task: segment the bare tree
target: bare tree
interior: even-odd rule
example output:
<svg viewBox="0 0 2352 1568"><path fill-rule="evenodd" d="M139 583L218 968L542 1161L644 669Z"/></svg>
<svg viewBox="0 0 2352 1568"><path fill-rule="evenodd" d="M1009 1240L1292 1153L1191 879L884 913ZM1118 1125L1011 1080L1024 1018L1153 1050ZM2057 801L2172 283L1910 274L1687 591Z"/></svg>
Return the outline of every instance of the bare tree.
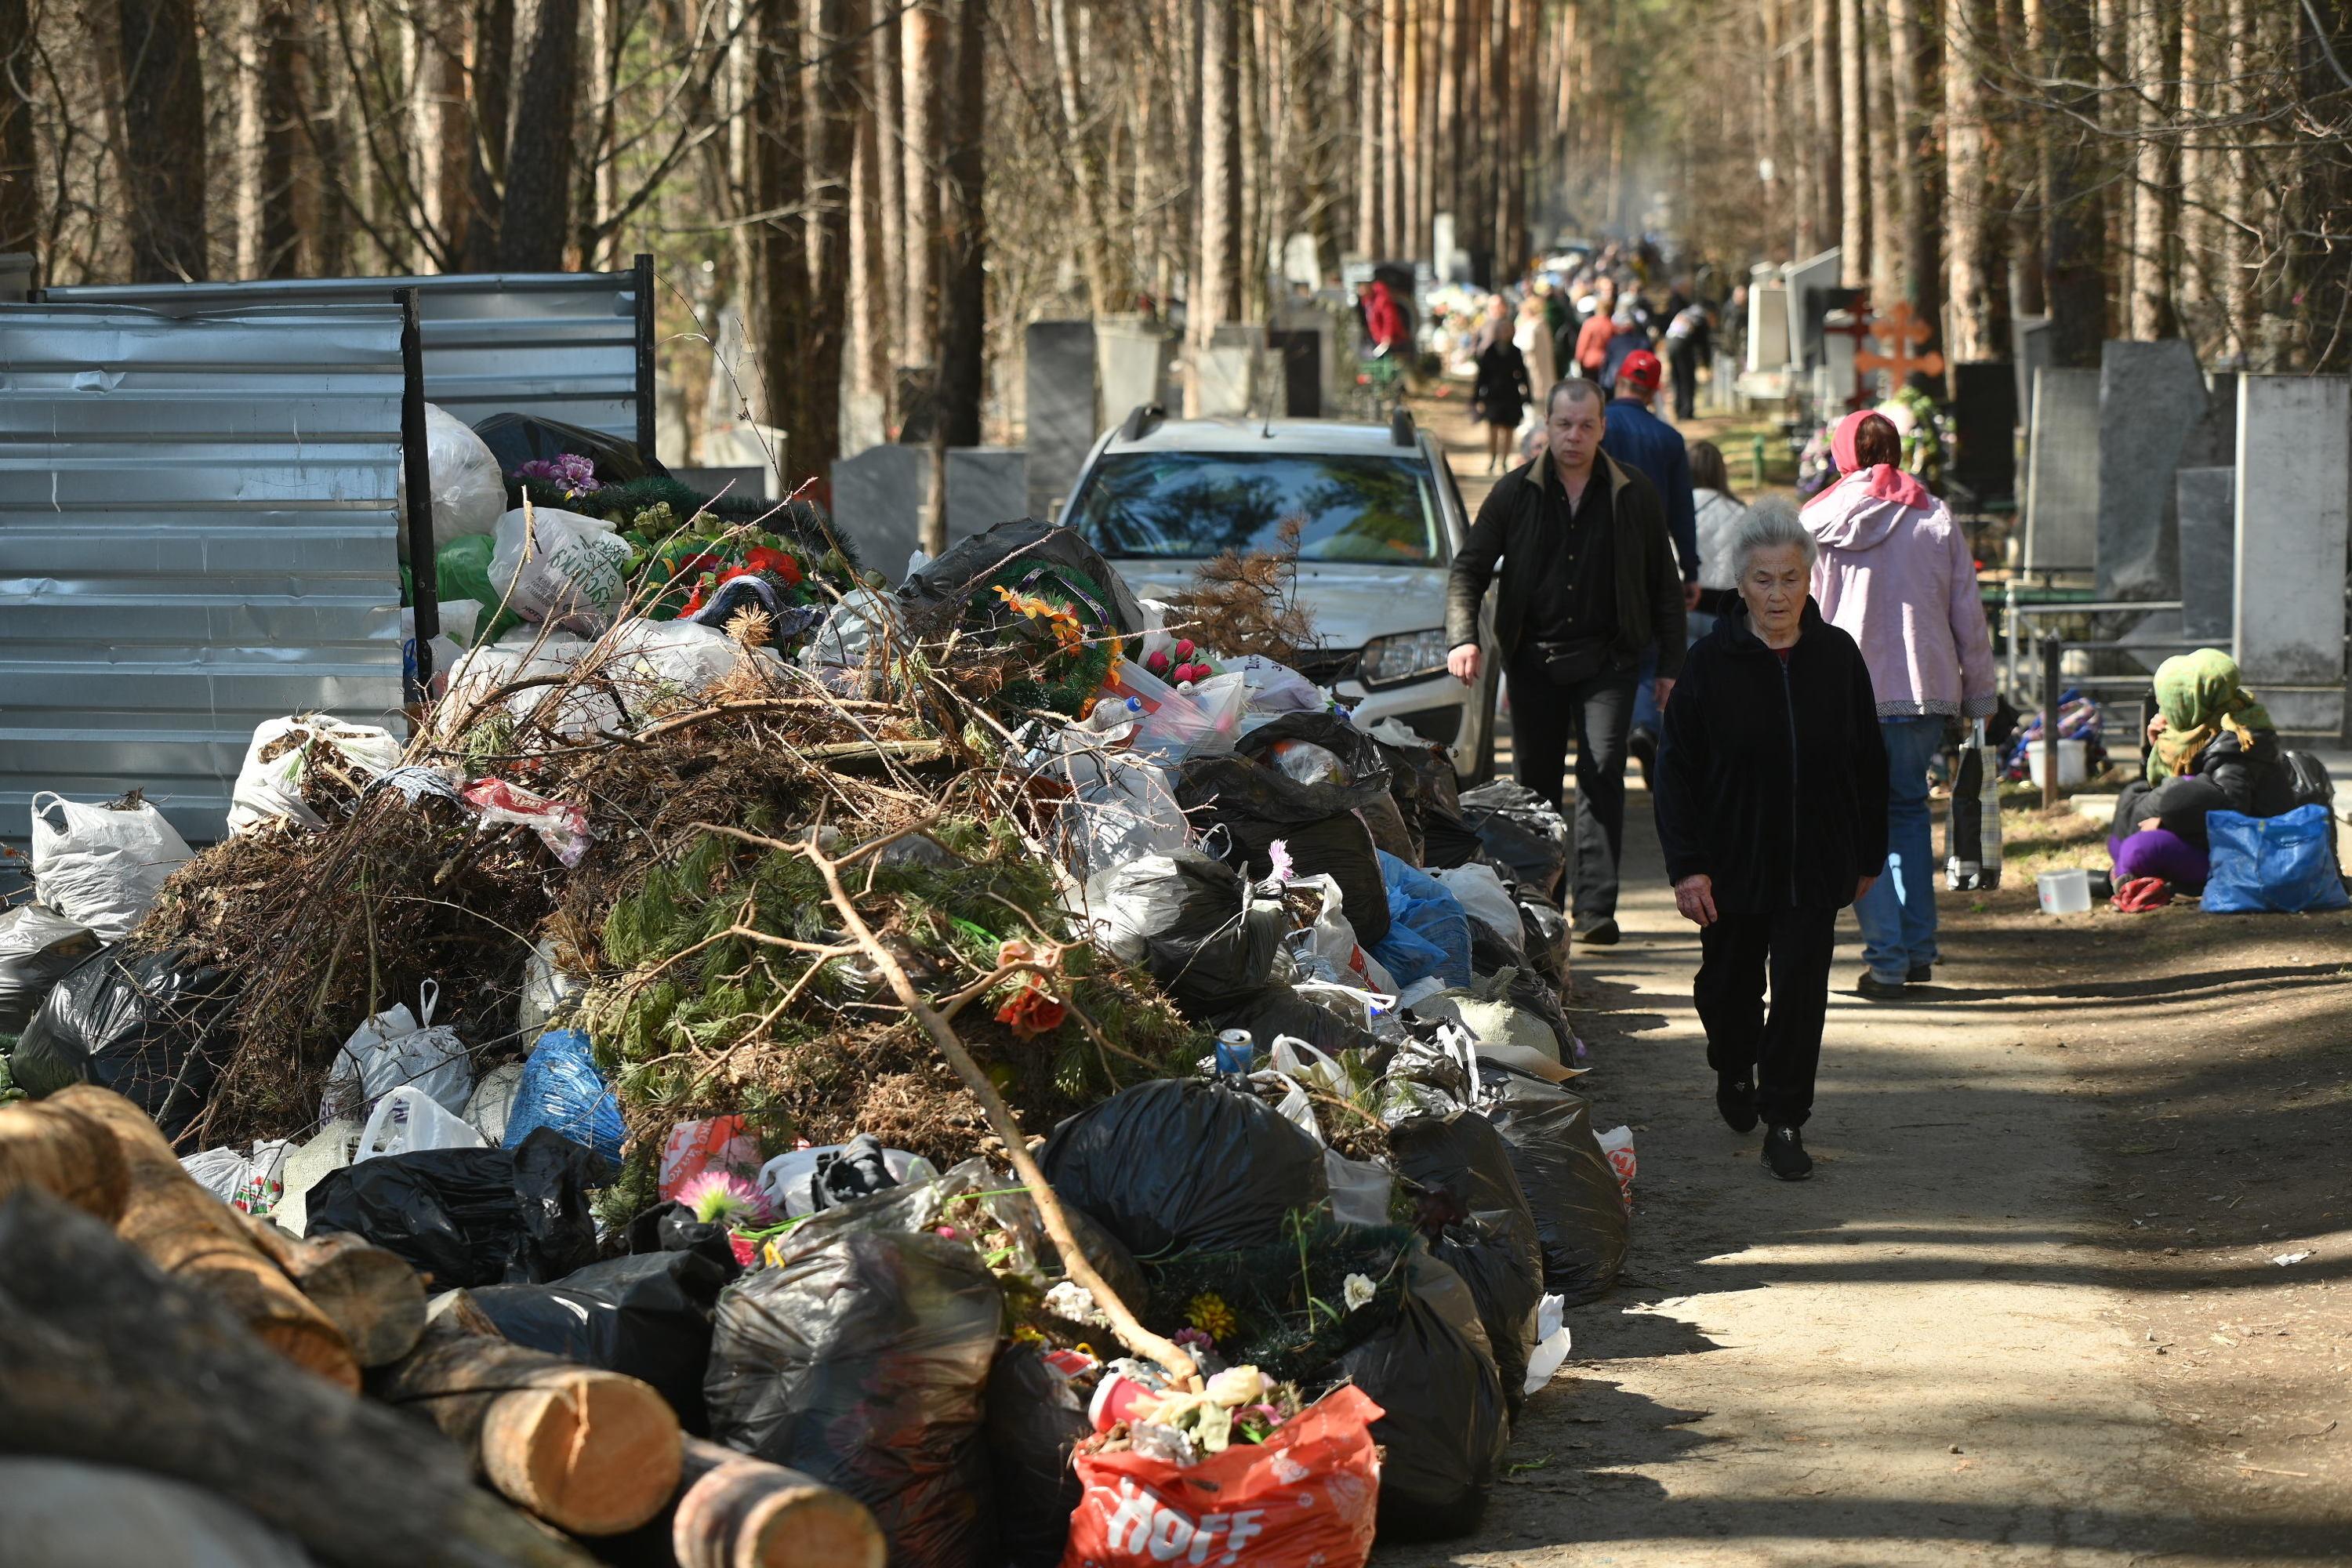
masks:
<svg viewBox="0 0 2352 1568"><path fill-rule="evenodd" d="M135 281L201 279L210 276L207 253L205 87L193 0L120 0L116 9L121 60L124 136L119 149L126 172L131 219L131 274Z"/></svg>

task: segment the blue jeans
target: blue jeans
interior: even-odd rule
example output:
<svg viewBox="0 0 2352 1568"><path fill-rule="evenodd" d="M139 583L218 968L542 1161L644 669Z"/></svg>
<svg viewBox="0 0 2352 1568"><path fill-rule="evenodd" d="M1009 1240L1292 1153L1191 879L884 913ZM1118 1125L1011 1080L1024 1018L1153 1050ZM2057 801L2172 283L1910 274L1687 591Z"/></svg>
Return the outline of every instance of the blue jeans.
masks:
<svg viewBox="0 0 2352 1568"><path fill-rule="evenodd" d="M1883 982L1904 983L1910 969L1936 962L1937 957L1935 878L1937 873L1928 797L1928 766L1941 747L1947 721L1939 716L1882 719L1882 732L1888 759L1888 860L1876 884L1853 906L1864 940L1864 955L1871 973Z"/></svg>
<svg viewBox="0 0 2352 1568"><path fill-rule="evenodd" d="M1656 646L1652 645L1644 653L1638 678L1634 710L1630 728L1633 731L1647 731L1654 738L1662 732L1662 718L1655 700L1654 684L1657 671ZM1696 610L1687 616L1687 644L1694 644L1713 627L1715 616Z"/></svg>

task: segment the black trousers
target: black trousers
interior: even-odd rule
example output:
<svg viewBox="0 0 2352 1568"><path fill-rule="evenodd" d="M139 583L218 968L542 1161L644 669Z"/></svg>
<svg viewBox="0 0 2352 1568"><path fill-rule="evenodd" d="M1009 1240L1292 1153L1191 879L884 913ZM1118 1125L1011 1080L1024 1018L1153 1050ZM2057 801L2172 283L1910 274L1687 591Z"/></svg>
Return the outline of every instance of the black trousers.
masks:
<svg viewBox="0 0 2352 1568"><path fill-rule="evenodd" d="M1767 913L1725 913L1701 932L1703 957L1694 987L1695 1002L1706 1035L1709 1065L1719 1074L1753 1075L1759 1117L1769 1125L1801 1127L1810 1115L1819 1063L1837 914L1834 909L1799 908ZM1769 1015L1765 998L1769 973L1770 998Z"/></svg>
<svg viewBox="0 0 2352 1568"><path fill-rule="evenodd" d="M1572 878L1572 912L1579 930L1613 916L1617 903L1624 825L1624 775L1637 671L1633 668L1607 671L1574 687L1555 686L1544 671L1542 658L1529 647L1510 662L1512 741L1517 777L1521 784L1557 807L1561 805L1568 746L1573 742L1577 752Z"/></svg>
<svg viewBox="0 0 2352 1568"><path fill-rule="evenodd" d="M1675 418L1679 421L1687 421L1694 417L1697 380L1698 355L1696 342L1690 339L1677 339L1671 342L1668 349Z"/></svg>

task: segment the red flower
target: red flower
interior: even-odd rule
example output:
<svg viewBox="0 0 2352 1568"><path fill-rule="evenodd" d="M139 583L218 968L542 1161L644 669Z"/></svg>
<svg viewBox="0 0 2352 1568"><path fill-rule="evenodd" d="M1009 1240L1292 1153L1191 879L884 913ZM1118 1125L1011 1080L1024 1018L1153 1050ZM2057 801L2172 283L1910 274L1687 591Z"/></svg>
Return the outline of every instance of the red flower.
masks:
<svg viewBox="0 0 2352 1568"><path fill-rule="evenodd" d="M754 545L746 553L745 560L750 568L775 577L786 585L795 585L802 581L803 574L797 562L789 552L771 547Z"/></svg>
<svg viewBox="0 0 2352 1568"><path fill-rule="evenodd" d="M705 552L682 558L673 565L671 582L719 568L722 563L721 557Z"/></svg>

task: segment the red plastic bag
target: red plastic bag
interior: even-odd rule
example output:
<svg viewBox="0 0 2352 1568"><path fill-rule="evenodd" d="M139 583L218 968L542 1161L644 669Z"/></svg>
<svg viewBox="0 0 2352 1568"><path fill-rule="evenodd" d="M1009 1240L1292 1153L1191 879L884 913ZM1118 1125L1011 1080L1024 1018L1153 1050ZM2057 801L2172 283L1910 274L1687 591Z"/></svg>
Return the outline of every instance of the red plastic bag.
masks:
<svg viewBox="0 0 2352 1568"><path fill-rule="evenodd" d="M761 1164L759 1142L747 1129L743 1116L732 1114L677 1123L667 1139L658 1164L657 1191L661 1199L673 1200L688 1182L709 1171L718 1170L755 1183Z"/></svg>
<svg viewBox="0 0 2352 1568"><path fill-rule="evenodd" d="M1238 1443L1187 1469L1129 1451L1073 1456L1085 1493L1073 1515L1062 1568L1363 1568L1374 1540L1380 1459L1369 1429L1385 1412L1360 1390L1349 1385L1332 1392L1278 1428L1261 1446Z"/></svg>

